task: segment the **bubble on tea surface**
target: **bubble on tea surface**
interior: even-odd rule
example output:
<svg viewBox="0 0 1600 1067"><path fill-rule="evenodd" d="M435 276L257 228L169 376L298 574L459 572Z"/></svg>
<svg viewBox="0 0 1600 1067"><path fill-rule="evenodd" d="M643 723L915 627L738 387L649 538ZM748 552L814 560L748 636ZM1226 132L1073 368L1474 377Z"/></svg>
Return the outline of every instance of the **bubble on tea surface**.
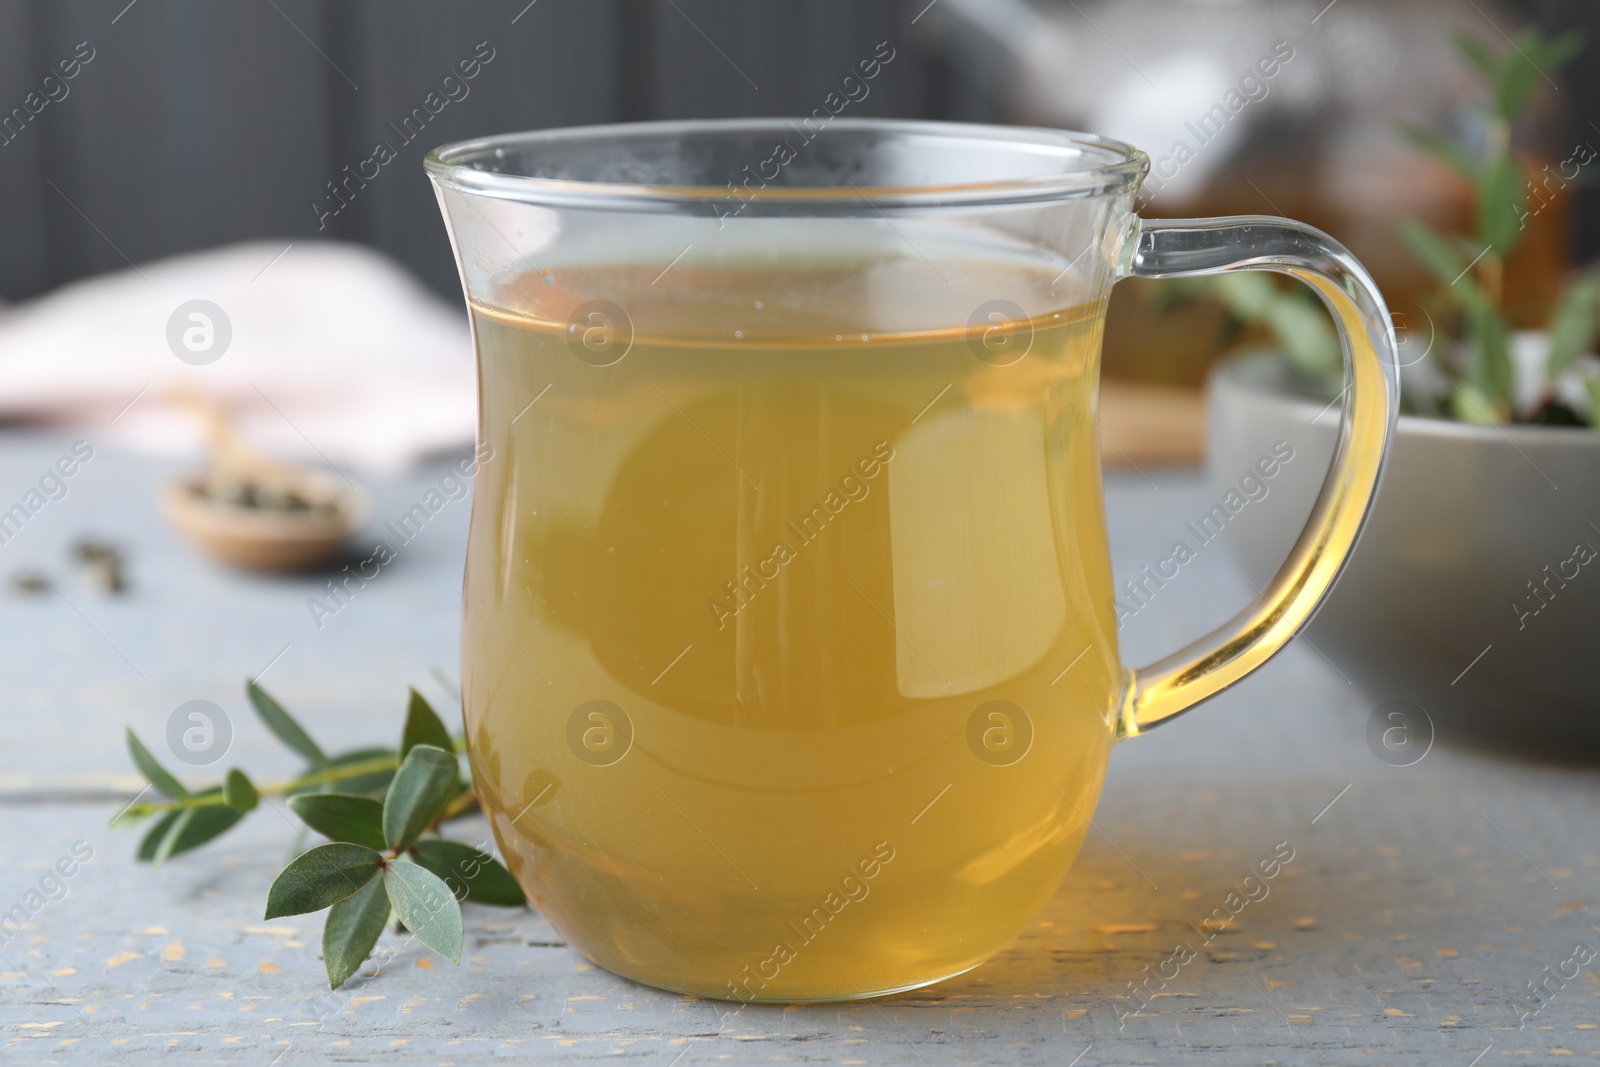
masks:
<svg viewBox="0 0 1600 1067"><path fill-rule="evenodd" d="M165 734L168 748L173 757L186 765L200 767L212 765L224 758L231 747L233 733L230 718L220 706L208 700L196 699L184 702L175 708L168 718Z"/></svg>
<svg viewBox="0 0 1600 1067"><path fill-rule="evenodd" d="M177 358L192 365L206 365L220 359L230 346L232 333L230 318L220 306L208 300L194 299L180 304L169 316L164 333L169 348Z"/></svg>
<svg viewBox="0 0 1600 1067"><path fill-rule="evenodd" d="M1397 699L1384 702L1375 709L1369 717L1366 728L1366 738L1369 748L1382 762L1394 767L1409 767L1419 762L1430 752L1434 737L1434 727L1430 716L1422 706L1412 701Z"/></svg>
<svg viewBox="0 0 1600 1067"><path fill-rule="evenodd" d="M634 329L631 319L621 306L609 300L597 299L580 304L569 316L566 337L568 348L580 360L594 367L607 367L619 362L627 355L634 341Z"/></svg>
<svg viewBox="0 0 1600 1067"><path fill-rule="evenodd" d="M1028 714L1018 705L1009 701L996 699L986 702L974 710L967 723L966 735L969 748L980 760L993 766L1009 766L1023 759L1031 748L1034 735L1034 727Z"/></svg>
<svg viewBox="0 0 1600 1067"><path fill-rule="evenodd" d="M1034 340L1033 323L1020 306L1009 300L995 299L980 304L969 317L966 333L967 346L979 360L992 366L1005 367L1016 363L1026 356Z"/></svg>
<svg viewBox="0 0 1600 1067"><path fill-rule="evenodd" d="M570 749L583 762L596 767L610 766L621 760L631 748L634 734L631 719L621 707L610 701L598 699L584 702L574 709L567 723L567 739Z"/></svg>

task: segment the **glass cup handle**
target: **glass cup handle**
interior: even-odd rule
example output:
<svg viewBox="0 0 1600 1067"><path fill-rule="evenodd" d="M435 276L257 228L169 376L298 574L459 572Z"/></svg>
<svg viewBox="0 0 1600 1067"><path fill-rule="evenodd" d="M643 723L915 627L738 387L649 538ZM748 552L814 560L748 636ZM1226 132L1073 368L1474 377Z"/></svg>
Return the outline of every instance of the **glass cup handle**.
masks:
<svg viewBox="0 0 1600 1067"><path fill-rule="evenodd" d="M1221 219L1141 220L1123 247L1119 275L1163 280L1259 269L1285 274L1310 285L1333 315L1342 345L1345 383L1336 452L1307 524L1284 564L1250 605L1218 629L1162 660L1127 672L1121 697L1119 736L1132 737L1233 685L1272 657L1308 622L1341 571L1365 521L1378 488L1397 417L1400 386L1395 334L1384 299L1364 267L1339 243L1313 227L1278 217L1247 216Z"/></svg>

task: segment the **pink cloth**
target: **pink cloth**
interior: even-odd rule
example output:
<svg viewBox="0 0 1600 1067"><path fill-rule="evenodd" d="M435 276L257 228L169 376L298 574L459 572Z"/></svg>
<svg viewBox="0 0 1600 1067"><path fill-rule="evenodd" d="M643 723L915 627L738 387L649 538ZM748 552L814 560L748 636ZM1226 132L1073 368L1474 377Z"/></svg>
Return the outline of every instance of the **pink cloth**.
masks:
<svg viewBox="0 0 1600 1067"><path fill-rule="evenodd" d="M69 284L49 295L0 311L0 419L61 422L90 438L158 452L199 456L206 441L200 416L173 396L176 386L204 392L228 409L243 440L268 453L379 474L396 472L429 452L468 446L475 434L476 394L469 328L462 308L450 306L381 254L358 245L309 240L249 243L177 257ZM211 363L196 366L177 356L168 341L169 321L180 306L198 298L221 307L232 333L227 349ZM180 316L179 334L194 322Z"/></svg>

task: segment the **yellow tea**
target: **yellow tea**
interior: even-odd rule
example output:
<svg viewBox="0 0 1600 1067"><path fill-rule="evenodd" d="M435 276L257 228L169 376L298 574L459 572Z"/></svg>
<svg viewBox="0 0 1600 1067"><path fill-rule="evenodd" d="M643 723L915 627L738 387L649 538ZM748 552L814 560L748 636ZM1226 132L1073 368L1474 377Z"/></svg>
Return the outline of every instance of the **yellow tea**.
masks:
<svg viewBox="0 0 1600 1067"><path fill-rule="evenodd" d="M473 770L508 865L553 925L590 959L615 972L687 992L749 1001L842 998L921 985L972 967L1005 945L1051 895L1079 848L1100 789L1119 674L1094 415L1101 307L1057 296L1059 265L993 256L921 258L898 256L684 261L663 271L620 263L524 272L472 307L483 394L483 438L495 447L476 478L464 619L464 694Z"/></svg>

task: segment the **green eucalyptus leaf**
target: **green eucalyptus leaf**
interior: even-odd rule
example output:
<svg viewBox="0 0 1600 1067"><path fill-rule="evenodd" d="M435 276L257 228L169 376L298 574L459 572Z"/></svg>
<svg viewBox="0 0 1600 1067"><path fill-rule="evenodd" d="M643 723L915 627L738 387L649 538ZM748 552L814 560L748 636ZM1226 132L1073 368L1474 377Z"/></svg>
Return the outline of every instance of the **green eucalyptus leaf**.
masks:
<svg viewBox="0 0 1600 1067"><path fill-rule="evenodd" d="M1416 147L1447 163L1470 181L1476 183L1479 177L1477 162L1463 145L1453 138L1432 129L1408 122L1399 122L1397 126L1401 134Z"/></svg>
<svg viewBox="0 0 1600 1067"><path fill-rule="evenodd" d="M141 841L136 859L146 862L154 862L158 850L168 833L184 814L189 815L185 828L174 836L167 858L196 848L212 840L233 827L243 818L242 814L224 806L207 806L165 812L150 828ZM213 789L198 795L203 797L216 795L219 790Z"/></svg>
<svg viewBox="0 0 1600 1067"><path fill-rule="evenodd" d="M1600 376L1591 376L1585 380L1585 386L1590 404L1589 417L1589 425L1600 429Z"/></svg>
<svg viewBox="0 0 1600 1067"><path fill-rule="evenodd" d="M308 760L315 768L325 768L329 763L329 759L298 723L282 706L254 681L250 680L246 684L247 694L253 707L267 728L285 744Z"/></svg>
<svg viewBox="0 0 1600 1067"><path fill-rule="evenodd" d="M188 790L169 772L161 765L138 738L132 729L128 728L126 732L127 745L134 764L157 791L172 799L181 799L189 796Z"/></svg>
<svg viewBox="0 0 1600 1067"><path fill-rule="evenodd" d="M354 894L377 874L383 859L377 851L355 844L334 842L312 848L291 862L277 877L270 889L264 918L269 919L284 916L318 911Z"/></svg>
<svg viewBox="0 0 1600 1067"><path fill-rule="evenodd" d="M185 828L176 837L170 855L175 856L199 847L228 831L243 818L243 813L224 806L208 806L192 809L192 817Z"/></svg>
<svg viewBox="0 0 1600 1067"><path fill-rule="evenodd" d="M252 810L259 804L260 794L249 778L241 770L234 768L229 771L225 778L222 790L225 805L230 809L241 814Z"/></svg>
<svg viewBox="0 0 1600 1067"><path fill-rule="evenodd" d="M497 906L522 906L526 904L525 895L511 874L495 859L466 844L441 838L427 838L417 842L410 852L416 863L441 878L457 898Z"/></svg>
<svg viewBox="0 0 1600 1067"><path fill-rule="evenodd" d="M174 852L180 837L192 822L196 813L196 809L187 809L174 813L176 817L172 823L167 826L161 838L157 843L151 860L154 866L159 868Z"/></svg>
<svg viewBox="0 0 1600 1067"><path fill-rule="evenodd" d="M352 843L380 851L385 848L382 818L384 805L370 797L335 793L306 793L292 796L287 804L309 827L333 841Z"/></svg>
<svg viewBox="0 0 1600 1067"><path fill-rule="evenodd" d="M425 699L416 689L412 687L400 750L402 760L415 745L422 744L430 745L448 752L454 752L454 744L448 729Z"/></svg>
<svg viewBox="0 0 1600 1067"><path fill-rule="evenodd" d="M402 849L410 845L439 815L451 796L459 772L456 754L428 745L417 745L406 755L391 784L383 806L383 831L386 844L390 849Z"/></svg>
<svg viewBox="0 0 1600 1067"><path fill-rule="evenodd" d="M229 830L242 818L242 814L221 805L170 812L154 825L142 841L138 853L139 860L153 863L158 866L164 861L205 844Z"/></svg>
<svg viewBox="0 0 1600 1067"><path fill-rule="evenodd" d="M1503 258L1508 255L1520 240L1526 203L1526 180L1514 157L1509 151L1499 154L1486 165L1477 207L1478 234Z"/></svg>
<svg viewBox="0 0 1600 1067"><path fill-rule="evenodd" d="M325 967L332 988L337 989L355 973L371 953L389 918L391 907L384 885L384 878L373 878L354 894L332 905L325 924L322 943Z"/></svg>
<svg viewBox="0 0 1600 1067"><path fill-rule="evenodd" d="M394 912L411 932L428 947L454 962L459 963L464 937L462 918L458 901L442 879L415 863L397 862L388 866L384 873L384 885Z"/></svg>
<svg viewBox="0 0 1600 1067"><path fill-rule="evenodd" d="M170 811L165 813L151 826L142 839L136 854L139 861L148 862L153 860L157 850L167 832L177 820L180 813L176 811Z"/></svg>
<svg viewBox="0 0 1600 1067"><path fill-rule="evenodd" d="M199 847L217 838L237 824L243 817L243 813L224 806L212 805L168 812L152 827L141 842L136 858L158 866L169 859ZM212 789L200 796L214 796L219 791Z"/></svg>
<svg viewBox="0 0 1600 1067"><path fill-rule="evenodd" d="M1596 279L1583 275L1572 282L1567 288L1552 318L1550 333L1551 340L1546 371L1547 380L1554 381L1570 367L1578 357L1589 351L1600 323L1600 299Z"/></svg>
<svg viewBox="0 0 1600 1067"><path fill-rule="evenodd" d="M395 768L391 767L332 782L314 783L291 791L290 796L319 791L338 791L351 794L367 794L385 791L394 774ZM330 757L327 766L319 769L323 771L340 769L350 765L380 759L397 761L395 750L382 747L371 747L349 751Z"/></svg>
<svg viewBox="0 0 1600 1067"><path fill-rule="evenodd" d="M1498 59L1482 39L1462 29L1457 28L1452 33L1452 40L1458 53L1471 65L1487 78L1493 79L1499 63Z"/></svg>

